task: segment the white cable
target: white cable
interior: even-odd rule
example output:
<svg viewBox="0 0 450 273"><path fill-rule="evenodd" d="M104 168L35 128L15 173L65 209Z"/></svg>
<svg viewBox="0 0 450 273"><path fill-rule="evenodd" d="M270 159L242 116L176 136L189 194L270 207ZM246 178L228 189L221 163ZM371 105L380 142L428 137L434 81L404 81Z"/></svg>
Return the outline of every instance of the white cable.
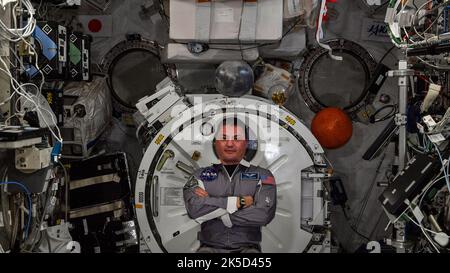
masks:
<svg viewBox="0 0 450 273"><path fill-rule="evenodd" d="M40 116L45 124L51 132L55 139L59 141L59 142L63 142L62 141L61 135L59 129L56 125L56 122L52 113L48 110L42 107L39 103L40 103L38 97L34 96L35 95L31 96L24 90L23 89L23 85L19 85L18 89L22 89L23 93L17 89L16 92L27 100L31 102L36 108L32 110L36 110L40 115ZM53 124L55 124L55 126L57 130L58 135L53 131L52 127L46 119L43 113L42 114L42 110L43 110L49 114L52 120ZM33 96L37 98L37 103L33 98Z"/></svg>
<svg viewBox="0 0 450 273"><path fill-rule="evenodd" d="M413 219L408 215L406 214L405 216L412 222L417 226L419 227L422 225L420 224ZM425 231L431 232L430 233L438 235L439 234L440 236L440 233L426 228L422 226ZM445 237L450 238L450 236L446 235L445 236Z"/></svg>
<svg viewBox="0 0 450 273"><path fill-rule="evenodd" d="M400 10L395 16L396 17L398 16L403 12L409 1L410 0L407 0L407 1L403 3L403 1L399 1L396 3L402 3L402 8ZM408 34L405 29L404 27L404 30L406 34L408 37L409 38ZM402 38L401 36L400 38Z"/></svg>
<svg viewBox="0 0 450 273"><path fill-rule="evenodd" d="M445 177L443 176L438 178L437 178L425 187L421 194L419 194L416 198L422 195L422 196L418 204L419 208L420 208L422 202L424 197L429 189L435 184L439 181ZM395 220L389 222L385 229L386 230L392 224L396 223L410 208L411 207L407 207Z"/></svg>
<svg viewBox="0 0 450 273"><path fill-rule="evenodd" d="M450 236L439 233L429 229L425 228L422 224L415 221L407 214L408 210L414 211L413 210L410 203L407 208L393 221L390 221L387 226L385 230L392 224L398 221L403 215L405 216L412 222L421 229L422 233L424 234L426 238L437 252L440 253L439 249L436 246L432 240L426 232L427 231L433 234L450 238ZM419 209L421 204L422 203L423 199L430 188L439 181L444 178L444 176L438 178L433 181L428 185L427 186L419 196L422 195L422 196L418 204Z"/></svg>
<svg viewBox="0 0 450 273"><path fill-rule="evenodd" d="M439 254L439 250L437 248L428 236L428 234L426 234L425 230L433 234L443 237L450 238L447 234L441 232L441 233L436 232L432 230L425 228L421 224L416 222L407 215L404 215L416 225L421 228L422 233L425 235L427 239L432 245ZM429 189L434 186L437 182L444 178L446 178L447 177L443 176L436 179L432 182L425 188L421 194L422 195L419 201L418 205L419 209ZM410 205L408 207L409 209L413 210Z"/></svg>
<svg viewBox="0 0 450 273"><path fill-rule="evenodd" d="M439 249L436 246L432 240L427 233L426 230L429 231L431 230L424 228L422 224L420 222L416 222L410 217L406 214L404 215L420 228L422 232L425 236L426 238L436 251L438 253L440 253ZM411 204L408 204L408 208L413 212L414 210L411 206ZM436 232L432 231L430 231L434 233Z"/></svg>
<svg viewBox="0 0 450 273"><path fill-rule="evenodd" d="M17 93L33 104L36 108L32 110L36 110L40 115L40 116L45 124L51 132L52 134L58 142L62 142L62 139L60 131L57 125L55 124L57 123L53 116L54 114L49 111L41 106L39 101L39 97L35 96L35 95L31 96L27 93L22 93L21 91L17 91ZM52 127L46 119L44 114L42 113L42 109L43 110L49 114L58 134L57 134L53 131ZM18 87L25 92L27 91L23 90L23 85L22 85ZM37 102L33 99L33 96L36 98Z"/></svg>
<svg viewBox="0 0 450 273"><path fill-rule="evenodd" d="M407 215L405 215L407 218L420 228L422 232L425 236L426 238L436 251L438 253L440 253L439 249L436 246L432 240L426 232L426 230L431 231L428 229L424 228L422 224L415 222L412 218Z"/></svg>
<svg viewBox="0 0 450 273"><path fill-rule="evenodd" d="M40 99L40 95L45 81L45 77L38 64L38 55L34 47L27 41L25 39L33 34L36 26L36 21L34 17L35 11L30 1L28 0L22 0L21 2L25 7L29 16L28 21L26 26L22 28L17 28L16 16L13 16L15 29L9 29L0 19L0 29L7 33L6 34L0 31L0 36L1 36L12 42L22 41L33 51L35 58L35 66L42 76L40 87L38 87L34 84L29 83L21 84L16 80L14 78L9 70L9 68L2 58L0 56L0 61L3 65L5 69L0 69L3 72L9 76L14 91L8 100L16 93L32 103L36 108L35 110L39 113L43 121L57 141L62 144L63 140L58 126L53 113L41 106ZM36 88L36 93L35 97L37 101L37 104L24 88L24 87L28 86ZM53 131L52 127L46 119L44 114L42 113L42 109L49 114L57 130L57 134ZM16 4L13 9L14 11L18 5ZM16 109L17 107L17 100L16 102Z"/></svg>
<svg viewBox="0 0 450 273"><path fill-rule="evenodd" d="M394 33L394 31L392 31L393 27L391 25L396 21L397 13L391 12L390 15L392 15L388 18L386 18L387 23L388 21L388 26L391 31L393 37L400 39L402 39L401 34L401 30L398 31L398 36L399 34L398 38L396 35L397 33ZM397 0L397 1L392 9L394 11L396 11L401 1L402 0ZM394 41L393 42L397 47L401 46ZM389 7L388 10L389 12Z"/></svg>
<svg viewBox="0 0 450 273"><path fill-rule="evenodd" d="M323 17L326 13L327 11L326 4L327 0L322 0L319 13L319 17L317 29L316 34L316 40L320 47L324 48L324 49L328 50L330 57L335 60L341 61L344 59L340 56L333 55L331 47L329 45L321 43L320 41L323 37L323 31L322 27Z"/></svg>
<svg viewBox="0 0 450 273"><path fill-rule="evenodd" d="M401 215L395 220L393 222L389 222L385 230L392 224L398 221L398 219L404 215L421 229L422 233L424 234L426 238L436 251L436 252L440 253L439 249L436 247L432 240L426 232L425 230L435 233L435 232L425 228L420 224L416 222L410 217L406 214L407 211L411 209L412 211L412 209L409 205Z"/></svg>
<svg viewBox="0 0 450 273"><path fill-rule="evenodd" d="M140 140L139 139L139 132L147 122L147 120L143 120L145 121L141 122L137 128L136 133L135 132L136 139Z"/></svg>
<svg viewBox="0 0 450 273"><path fill-rule="evenodd" d="M14 114L8 117L4 122L6 126L11 125L7 123L10 121L13 117L15 117L19 115L17 112L16 114Z"/></svg>
<svg viewBox="0 0 450 273"><path fill-rule="evenodd" d="M419 34L414 24L415 22L416 17L420 10L424 9L422 8L424 7L428 4L432 2L434 0L430 0L424 3L424 4L420 6L414 14L413 18L412 19L413 24L413 28L415 32L420 38L425 39L425 37Z"/></svg>
<svg viewBox="0 0 450 273"><path fill-rule="evenodd" d="M394 223L399 220L398 219L404 215L421 229L422 233L424 234L426 238L436 251L436 252L440 253L439 249L436 247L432 240L426 232L427 231L434 233L438 234L437 233L431 230L424 228L422 224L420 223L415 222L412 218L407 215L407 211L410 210L413 212L413 207L412 209L411 204L408 204L408 206L402 214L395 220L391 223ZM389 227L389 226L391 222L390 222L387 227Z"/></svg>
<svg viewBox="0 0 450 273"><path fill-rule="evenodd" d="M449 192L450 192L450 181L448 171L448 165L447 167L444 165L449 164L448 160L447 163L444 163L442 156L437 145L433 143L437 152L442 165L445 179Z"/></svg>
<svg viewBox="0 0 450 273"><path fill-rule="evenodd" d="M403 12L410 0L406 0L406 2L400 1L402 4L402 8L399 12L398 14L401 14L399 13Z"/></svg>
<svg viewBox="0 0 450 273"><path fill-rule="evenodd" d="M37 12L37 13L40 18L44 17L40 14L40 10L43 3L43 0L40 0L39 7L38 5Z"/></svg>
<svg viewBox="0 0 450 273"><path fill-rule="evenodd" d="M0 31L0 36L1 36L11 42L19 42L22 38L26 38L32 35L35 29L36 25L36 20L34 16L35 12L32 3L28 0L22 0L21 3L25 8L24 12L28 13L29 16L27 24L21 28L10 28L0 19L0 29L3 31ZM15 26L17 26L16 16L13 15L13 21ZM16 4L13 9L15 11Z"/></svg>
<svg viewBox="0 0 450 273"><path fill-rule="evenodd" d="M444 176L441 177L436 179L427 186L426 187L423 191L419 196L422 195L420 199L418 204L419 208L420 208L424 198L425 198L426 195L429 189L433 186L439 181L444 178L446 177Z"/></svg>
<svg viewBox="0 0 450 273"><path fill-rule="evenodd" d="M4 100L5 101L0 102L0 106L4 105L5 104L10 101L15 94L15 92L13 92L9 97Z"/></svg>
<svg viewBox="0 0 450 273"><path fill-rule="evenodd" d="M54 119L53 114L52 114L46 109L36 103L23 87L26 86L35 86L38 91L40 90L36 85L29 83L24 84L20 84L17 80L16 81L10 72L9 73L8 67L6 63L0 55L0 62L6 69L7 70L0 68L0 71L4 72L6 74L10 77L11 84L14 89L16 93L20 95L30 102L36 107L36 111L41 115L43 121L50 131L55 138L59 142L62 144L63 140L59 129L56 125L57 122ZM42 109L48 113L49 113L56 128L58 133L58 135L53 131L52 127L47 121L41 110Z"/></svg>
<svg viewBox="0 0 450 273"><path fill-rule="evenodd" d="M403 26L403 30L406 34L407 39L414 44L415 42L416 44L416 42L412 40L408 33L405 26L404 28Z"/></svg>
<svg viewBox="0 0 450 273"><path fill-rule="evenodd" d="M39 101L39 97L38 94L41 94L43 86L44 86L45 82L45 76L41 69L39 67L39 63L38 65L39 60L39 56L33 45L32 45L27 41L26 41L24 37L21 37L21 41L23 41L33 52L35 59L35 66L37 70L41 75L41 82L39 88L36 85L32 84L24 84L24 86L27 85L31 85L32 87L36 87L37 91L37 97ZM56 127L57 122L53 119L53 114L48 111L47 109L43 108L47 113L49 113L53 123L54 123L58 132L59 140L57 139L61 144L62 146L62 139L60 131L58 127L57 125ZM43 119L45 119L44 116Z"/></svg>
<svg viewBox="0 0 450 273"><path fill-rule="evenodd" d="M450 70L450 66L440 66L432 64L427 61L426 61L421 58L417 56L415 57L427 65L434 68L441 70Z"/></svg>
<svg viewBox="0 0 450 273"><path fill-rule="evenodd" d="M37 70L38 70L41 75L41 83L39 88L39 92L42 91L43 86L45 82L45 76L44 74L39 67L38 62L38 54L33 46L27 41L23 38L22 37L22 41L29 46L30 49L32 50L35 57L35 66Z"/></svg>

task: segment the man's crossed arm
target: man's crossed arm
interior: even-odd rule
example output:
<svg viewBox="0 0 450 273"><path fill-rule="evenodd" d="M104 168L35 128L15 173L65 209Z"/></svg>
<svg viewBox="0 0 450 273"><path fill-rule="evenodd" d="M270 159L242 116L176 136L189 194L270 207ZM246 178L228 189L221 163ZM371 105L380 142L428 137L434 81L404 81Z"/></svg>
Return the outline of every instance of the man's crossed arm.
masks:
<svg viewBox="0 0 450 273"><path fill-rule="evenodd" d="M249 196L244 196L245 204L243 208L239 211L240 205L239 198L235 196L227 197L212 197L206 192L201 181L194 176L192 176L184 188L184 198L188 215L193 219L200 223L216 218L220 217L225 225L229 227L233 225L244 226L263 226L268 224L275 217L276 203L276 188L275 181L272 174L269 171L266 176L262 176L257 187L255 197Z"/></svg>

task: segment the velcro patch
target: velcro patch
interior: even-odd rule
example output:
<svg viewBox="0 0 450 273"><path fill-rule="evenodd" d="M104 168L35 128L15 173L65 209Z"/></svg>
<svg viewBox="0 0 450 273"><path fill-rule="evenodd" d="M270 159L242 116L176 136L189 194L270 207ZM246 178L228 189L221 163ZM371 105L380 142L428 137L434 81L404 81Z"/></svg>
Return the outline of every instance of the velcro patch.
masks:
<svg viewBox="0 0 450 273"><path fill-rule="evenodd" d="M244 172L246 173L241 173L241 180L258 180L259 178L259 173Z"/></svg>

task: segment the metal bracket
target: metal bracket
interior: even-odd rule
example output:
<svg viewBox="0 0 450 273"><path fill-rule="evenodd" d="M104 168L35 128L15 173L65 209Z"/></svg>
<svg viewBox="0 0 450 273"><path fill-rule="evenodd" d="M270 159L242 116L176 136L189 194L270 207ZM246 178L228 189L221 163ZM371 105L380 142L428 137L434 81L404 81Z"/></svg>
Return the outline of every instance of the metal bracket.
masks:
<svg viewBox="0 0 450 273"><path fill-rule="evenodd" d="M324 159L324 154L320 153L314 153L314 163L317 167L318 166L326 167L327 165Z"/></svg>
<svg viewBox="0 0 450 273"><path fill-rule="evenodd" d="M331 176L330 174L324 173L307 172L302 172L302 178L330 178ZM321 182L320 180L319 182Z"/></svg>
<svg viewBox="0 0 450 273"><path fill-rule="evenodd" d="M394 70L388 71L388 77L398 77L411 76L415 75L415 74L414 70L410 69L401 69L397 70Z"/></svg>
<svg viewBox="0 0 450 273"><path fill-rule="evenodd" d="M395 123L397 126L406 125L407 123L407 116L405 115L400 114L396 114L395 117Z"/></svg>

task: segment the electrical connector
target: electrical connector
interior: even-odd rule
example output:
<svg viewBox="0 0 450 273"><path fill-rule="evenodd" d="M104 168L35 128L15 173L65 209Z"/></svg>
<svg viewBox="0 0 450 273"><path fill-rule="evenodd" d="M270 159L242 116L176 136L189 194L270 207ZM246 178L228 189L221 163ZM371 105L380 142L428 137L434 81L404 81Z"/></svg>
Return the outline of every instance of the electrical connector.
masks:
<svg viewBox="0 0 450 273"><path fill-rule="evenodd" d="M61 154L62 147L62 143L60 142L56 142L51 152L51 161L54 163L58 162L60 158Z"/></svg>
<svg viewBox="0 0 450 273"><path fill-rule="evenodd" d="M432 119L431 115L427 115L426 117L425 115L422 119L425 124L429 129L433 128L437 124L433 118Z"/></svg>
<svg viewBox="0 0 450 273"><path fill-rule="evenodd" d="M39 148L32 146L33 147L20 148L15 150L15 165L16 169L20 170L25 172L30 171L30 172L43 169L49 166L50 162L50 156L52 148Z"/></svg>
<svg viewBox="0 0 450 273"><path fill-rule="evenodd" d="M415 10L411 8L409 9L405 9L400 12L397 16L398 23L400 27L410 27L413 25L413 21Z"/></svg>
<svg viewBox="0 0 450 273"><path fill-rule="evenodd" d="M18 52L19 56L31 56L35 55L30 45L32 44L27 42L21 41L19 41L18 46Z"/></svg>

